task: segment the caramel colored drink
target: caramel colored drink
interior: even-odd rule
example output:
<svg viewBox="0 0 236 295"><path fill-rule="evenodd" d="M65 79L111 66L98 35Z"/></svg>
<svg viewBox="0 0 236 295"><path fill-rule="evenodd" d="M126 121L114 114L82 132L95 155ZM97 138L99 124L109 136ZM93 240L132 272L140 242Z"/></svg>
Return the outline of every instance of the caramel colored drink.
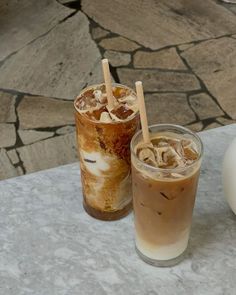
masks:
<svg viewBox="0 0 236 295"><path fill-rule="evenodd" d="M137 133L131 141L132 163L133 202L135 222L136 248L139 255L144 261L157 266L170 266L179 262L182 258L183 254L187 247L188 243L193 210L197 188L202 154L202 143L198 136L187 129L179 126L162 124L149 127L150 132L151 144L143 144L141 131Z"/></svg>
<svg viewBox="0 0 236 295"><path fill-rule="evenodd" d="M107 98L104 83L86 88L82 92L76 99L74 104L76 111L75 115L77 134L78 149L79 153L83 194L84 199L83 204L86 211L92 216L99 219L108 220L113 220L118 219L128 214L132 206L131 180L130 163L130 142L133 136L139 127L139 118L136 94L129 88L119 84L114 84L112 89L115 104L114 108L110 110L107 104Z"/></svg>

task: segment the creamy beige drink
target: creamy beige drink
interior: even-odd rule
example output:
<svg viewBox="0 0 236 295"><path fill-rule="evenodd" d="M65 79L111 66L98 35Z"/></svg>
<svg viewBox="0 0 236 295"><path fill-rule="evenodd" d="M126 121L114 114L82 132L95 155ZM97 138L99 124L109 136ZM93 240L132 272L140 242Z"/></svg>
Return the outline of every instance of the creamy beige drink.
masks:
<svg viewBox="0 0 236 295"><path fill-rule="evenodd" d="M144 144L142 140L142 136L140 132L134 136L131 143L132 157L133 206L134 206L136 238L136 246L138 253L146 262L160 266L166 266L176 264L180 259L180 255L184 252L187 247L191 224L192 214L198 182L202 151L202 145L200 139L190 131L179 126L169 125L158 125L149 127L150 133L150 143Z"/></svg>
<svg viewBox="0 0 236 295"><path fill-rule="evenodd" d="M98 219L113 220L123 217L130 211L132 204L130 162L130 142L132 137L139 128L139 119L136 95L134 91L127 87L119 84L113 84L112 91L114 102L114 106L111 110L108 106L107 96L104 84L100 84L89 87L82 91L75 101L77 137L79 152L84 201L84 209L91 215Z"/></svg>

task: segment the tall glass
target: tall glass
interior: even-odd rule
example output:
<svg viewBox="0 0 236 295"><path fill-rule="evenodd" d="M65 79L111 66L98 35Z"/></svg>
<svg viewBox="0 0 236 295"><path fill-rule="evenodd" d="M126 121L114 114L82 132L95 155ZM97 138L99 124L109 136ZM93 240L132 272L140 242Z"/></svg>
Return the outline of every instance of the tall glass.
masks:
<svg viewBox="0 0 236 295"><path fill-rule="evenodd" d="M136 247L137 252L144 261L155 266L170 266L180 262L187 247L188 243L193 210L197 188L200 168L203 150L203 146L199 137L188 129L175 125L165 124L154 125L149 127L151 138L155 138L155 135L165 132L169 132L175 136L183 135L194 142L198 150L198 159L190 165L186 167L169 169L164 169L151 166L139 160L135 152L135 147L143 140L141 131L136 133L131 142L132 184L133 182L133 201L135 225Z"/></svg>
<svg viewBox="0 0 236 295"><path fill-rule="evenodd" d="M137 112L132 118L114 122L106 123L93 120L78 110L75 99L75 116L77 135L78 151L80 162L82 187L83 191L83 205L88 214L98 219L107 220L115 220L127 215L132 207L131 177L130 156L130 142L133 136L139 128L139 115ZM113 87L121 87L130 90L136 98L136 95L132 89L120 84L113 84ZM98 85L93 85L83 90L81 94L91 89L95 89Z"/></svg>

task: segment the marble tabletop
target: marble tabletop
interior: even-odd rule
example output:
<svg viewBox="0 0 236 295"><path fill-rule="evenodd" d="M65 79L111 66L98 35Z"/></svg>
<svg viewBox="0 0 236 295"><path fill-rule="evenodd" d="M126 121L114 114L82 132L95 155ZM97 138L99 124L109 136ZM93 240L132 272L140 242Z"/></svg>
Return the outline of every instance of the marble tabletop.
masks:
<svg viewBox="0 0 236 295"><path fill-rule="evenodd" d="M134 249L133 224L133 214L117 222L104 222L93 219L85 213L82 207L82 198L79 167L78 163L7 180L0 182L0 294L13 295L25 295L29 294L40 295L96 295L111 294L162 295L195 294L220 295L235 294L236 284L236 217L229 208L224 199L221 182L221 168L223 155L228 145L236 135L236 124L200 133L204 144L205 152L194 215L189 247L184 261L179 265L169 268L156 268L145 263L138 258Z"/></svg>

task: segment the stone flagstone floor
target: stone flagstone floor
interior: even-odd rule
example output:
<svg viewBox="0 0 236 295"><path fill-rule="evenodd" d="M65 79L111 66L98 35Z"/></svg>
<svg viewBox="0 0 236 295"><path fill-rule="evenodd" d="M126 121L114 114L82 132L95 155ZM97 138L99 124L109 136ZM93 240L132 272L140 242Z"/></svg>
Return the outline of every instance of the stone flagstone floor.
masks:
<svg viewBox="0 0 236 295"><path fill-rule="evenodd" d="M16 176L77 161L73 112L73 99L87 84L102 82L101 57L109 58L113 80L133 87L135 80L142 80L145 88L147 109L150 124L158 122L168 122L184 125L196 131L212 128L236 122L236 5L229 5L213 0L196 0L144 1L138 0L130 1L118 0L111 2L107 0L84 0L80 1L54 0L32 0L12 1L2 0L0 6L0 179Z"/></svg>

